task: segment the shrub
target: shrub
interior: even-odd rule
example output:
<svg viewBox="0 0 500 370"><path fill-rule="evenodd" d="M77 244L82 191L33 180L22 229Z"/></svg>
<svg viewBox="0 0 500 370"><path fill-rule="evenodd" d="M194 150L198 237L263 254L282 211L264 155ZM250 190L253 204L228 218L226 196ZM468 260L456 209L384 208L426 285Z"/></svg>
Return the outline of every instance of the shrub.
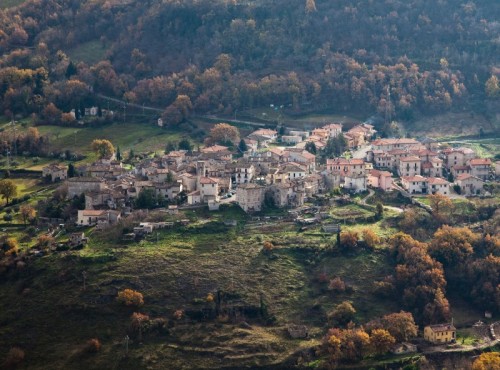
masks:
<svg viewBox="0 0 500 370"><path fill-rule="evenodd" d="M356 311L352 305L350 301L344 301L335 307L333 311L328 314L328 318L334 323L340 325L344 325L350 322L354 317Z"/></svg>
<svg viewBox="0 0 500 370"><path fill-rule="evenodd" d="M342 249L349 250L357 247L357 245L359 237L357 232L351 231L345 231L340 234L340 242Z"/></svg>
<svg viewBox="0 0 500 370"><path fill-rule="evenodd" d="M90 353L96 353L100 351L102 345L98 338L92 338L87 341L85 347L85 352Z"/></svg>
<svg viewBox="0 0 500 370"><path fill-rule="evenodd" d="M6 214L3 216L3 220L7 222L11 222L13 220L13 216L10 214Z"/></svg>
<svg viewBox="0 0 500 370"><path fill-rule="evenodd" d="M266 240L263 244L263 246L264 252L268 253L271 252L274 247L274 246L271 242L267 241Z"/></svg>
<svg viewBox="0 0 500 370"><path fill-rule="evenodd" d="M372 248L373 248L378 244L381 242L381 241L378 235L372 230L367 228L368 229L364 229L362 233L363 239L367 247Z"/></svg>
<svg viewBox="0 0 500 370"><path fill-rule="evenodd" d="M328 276L325 272L323 272L318 275L317 279L319 283L325 283L329 281Z"/></svg>
<svg viewBox="0 0 500 370"><path fill-rule="evenodd" d="M136 306L138 307L143 305L144 303L143 296L141 293L131 289L125 289L119 292L118 291L117 301L127 306Z"/></svg>
<svg viewBox="0 0 500 370"><path fill-rule="evenodd" d="M23 362L25 357L25 352L21 349L17 347L12 347L9 351L7 355L6 359L4 363L5 368L12 368L17 366Z"/></svg>
<svg viewBox="0 0 500 370"><path fill-rule="evenodd" d="M52 236L48 235L40 235L37 240L37 245L40 247L49 247L53 245L55 241L55 240Z"/></svg>
<svg viewBox="0 0 500 370"><path fill-rule="evenodd" d="M180 309L179 309L175 311L174 311L173 315L176 320L181 320L184 315L184 311Z"/></svg>
<svg viewBox="0 0 500 370"><path fill-rule="evenodd" d="M344 281L341 278L337 277L331 280L330 280L329 284L328 289L335 292L343 292L346 290L346 286Z"/></svg>

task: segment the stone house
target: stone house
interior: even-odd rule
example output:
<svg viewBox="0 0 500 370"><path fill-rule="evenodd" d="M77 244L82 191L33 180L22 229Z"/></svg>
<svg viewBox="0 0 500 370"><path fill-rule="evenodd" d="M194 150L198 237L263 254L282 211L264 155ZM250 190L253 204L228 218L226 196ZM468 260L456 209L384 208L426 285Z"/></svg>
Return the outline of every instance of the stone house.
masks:
<svg viewBox="0 0 500 370"><path fill-rule="evenodd" d="M451 173L454 178L456 178L461 175L465 174L469 174L470 175L472 170L470 166L467 165L463 166L456 165L456 166L451 167Z"/></svg>
<svg viewBox="0 0 500 370"><path fill-rule="evenodd" d="M188 192L191 192L196 190L197 182L197 176L189 173L184 173L179 176L179 179L182 181L183 189Z"/></svg>
<svg viewBox="0 0 500 370"><path fill-rule="evenodd" d="M265 187L254 183L240 184L236 190L237 202L240 207L246 212L257 212L261 211L265 198Z"/></svg>
<svg viewBox="0 0 500 370"><path fill-rule="evenodd" d="M376 169L370 171L367 180L368 185L375 188L379 188L385 191L391 190L393 182L392 175L389 171L374 170Z"/></svg>
<svg viewBox="0 0 500 370"><path fill-rule="evenodd" d="M352 176L366 176L366 168L365 163L363 159L356 159L334 158L332 159L327 159L326 167L328 171L340 173L342 182L346 176L354 177Z"/></svg>
<svg viewBox="0 0 500 370"><path fill-rule="evenodd" d="M328 138L334 138L338 136L342 131L342 124L338 123L331 123L322 127L323 129L328 131Z"/></svg>
<svg viewBox="0 0 500 370"><path fill-rule="evenodd" d="M45 179L46 178L50 177L51 181L51 182L62 181L67 179L67 174L68 168L66 165L56 164L50 164L48 165L43 167L42 170L42 175Z"/></svg>
<svg viewBox="0 0 500 370"><path fill-rule="evenodd" d="M453 324L438 324L436 325L429 325L424 327L424 339L429 342L435 344L443 344L453 342L456 340L456 329Z"/></svg>
<svg viewBox="0 0 500 370"><path fill-rule="evenodd" d="M472 149L466 148L450 148L444 150L441 152L444 158L444 165L449 169L454 166L465 166L469 160L475 158L475 153Z"/></svg>
<svg viewBox="0 0 500 370"><path fill-rule="evenodd" d="M367 188L367 176L365 175L353 174L354 175L349 175L345 176L344 183L344 189L347 189L356 192L361 192L366 190Z"/></svg>
<svg viewBox="0 0 500 370"><path fill-rule="evenodd" d="M442 178L431 177L427 179L428 181L428 190L429 194L434 194L438 193L442 195L446 195L449 196L450 194L450 183L444 179Z"/></svg>
<svg viewBox="0 0 500 370"><path fill-rule="evenodd" d="M303 140L301 136L285 135L284 134L281 138L282 142L286 144L296 145L297 144L302 142Z"/></svg>
<svg viewBox="0 0 500 370"><path fill-rule="evenodd" d="M395 345L391 348L391 352L394 354L404 354L413 353L417 352L417 346L414 344L407 342L402 342L404 343L399 343Z"/></svg>
<svg viewBox="0 0 500 370"><path fill-rule="evenodd" d="M202 203L206 203L210 200L219 200L219 184L217 179L208 177L201 177L198 182L197 188L200 192L201 200Z"/></svg>
<svg viewBox="0 0 500 370"><path fill-rule="evenodd" d="M69 244L72 246L78 246L86 244L88 241L88 239L83 232L78 232L70 234L69 240Z"/></svg>
<svg viewBox="0 0 500 370"><path fill-rule="evenodd" d="M419 175L421 174L421 161L419 157L413 156L408 156L410 157L401 158L399 162L398 171L399 176L405 176L407 177Z"/></svg>
<svg viewBox="0 0 500 370"><path fill-rule="evenodd" d="M271 198L275 206L280 208L287 207L299 207L303 205L305 197L305 192L303 189L303 183L287 181L286 182L273 184L267 190L266 196Z"/></svg>
<svg viewBox="0 0 500 370"><path fill-rule="evenodd" d="M255 166L251 163L239 162L234 165L234 172L233 177L236 184L241 184L248 183L252 181L255 175Z"/></svg>
<svg viewBox="0 0 500 370"><path fill-rule="evenodd" d="M72 199L76 196L80 196L82 194L86 192L100 192L104 190L106 186L105 182L103 179L88 177L73 177L75 178L70 178L66 180L68 187L68 198Z"/></svg>
<svg viewBox="0 0 500 370"><path fill-rule="evenodd" d="M78 210L77 225L82 226L87 226L102 225L100 226L110 225L114 224L120 220L121 216L120 212L112 210Z"/></svg>
<svg viewBox="0 0 500 370"><path fill-rule="evenodd" d="M153 184L157 196L160 195L165 199L169 201L173 201L183 190L183 186L181 180L170 183L155 183Z"/></svg>
<svg viewBox="0 0 500 370"><path fill-rule="evenodd" d="M401 177L401 182L403 187L408 193L413 194L427 194L428 190L428 179L420 175L416 175L414 176L405 176Z"/></svg>
<svg viewBox="0 0 500 370"><path fill-rule="evenodd" d="M300 149L289 148L284 151L290 154L289 155L290 161L296 162L300 164L303 164L307 166L307 171L311 172L315 171L316 161L316 155L312 154L305 150L301 149Z"/></svg>
<svg viewBox="0 0 500 370"><path fill-rule="evenodd" d="M460 193L463 195L481 195L484 191L484 181L477 177L473 176L469 174L459 174L455 179L455 184L460 187Z"/></svg>
<svg viewBox="0 0 500 370"><path fill-rule="evenodd" d="M485 181L489 180L492 167L492 161L488 158L475 158L473 159L472 159L467 162L470 167L471 167L471 175L479 178L484 181Z"/></svg>
<svg viewBox="0 0 500 370"><path fill-rule="evenodd" d="M410 150L411 149L418 149L422 147L421 143L414 139L408 138L404 138L394 139L388 138L386 139L379 139L372 142L372 146L373 150L381 150L387 152L396 149Z"/></svg>

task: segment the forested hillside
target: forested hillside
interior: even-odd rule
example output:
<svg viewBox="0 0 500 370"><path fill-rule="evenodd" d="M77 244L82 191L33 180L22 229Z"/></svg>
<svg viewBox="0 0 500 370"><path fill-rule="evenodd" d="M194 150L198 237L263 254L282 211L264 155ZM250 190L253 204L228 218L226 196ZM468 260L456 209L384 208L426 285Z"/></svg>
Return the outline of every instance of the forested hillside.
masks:
<svg viewBox="0 0 500 370"><path fill-rule="evenodd" d="M362 0L306 0L215 1L209 0L118 1L114 0L30 0L20 6L0 11L0 100L2 111L18 114L37 113L42 120L61 120L49 102L63 112L91 103L95 92L126 99L131 102L166 108L164 116L168 123L175 124L186 118L186 111L230 113L234 111L278 103L295 112L321 110L391 113L392 117L409 120L417 114L432 114L463 107L481 113L487 113L487 102L498 100L500 67L500 3L495 0L466 1L462 0ZM93 42L95 55L79 51L79 47ZM81 57L70 58L71 52Z"/></svg>

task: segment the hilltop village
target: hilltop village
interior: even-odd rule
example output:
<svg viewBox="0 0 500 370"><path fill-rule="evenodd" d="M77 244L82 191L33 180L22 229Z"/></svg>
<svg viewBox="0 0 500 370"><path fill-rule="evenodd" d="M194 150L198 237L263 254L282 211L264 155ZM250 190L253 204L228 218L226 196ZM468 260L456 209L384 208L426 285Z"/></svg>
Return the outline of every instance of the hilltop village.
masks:
<svg viewBox="0 0 500 370"><path fill-rule="evenodd" d="M218 210L222 203L236 203L247 213L261 212L265 205L288 209L299 208L314 197L340 189L353 193L363 192L370 188L386 191L398 191L409 197L415 195L440 194L447 197L478 196L487 194L484 185L500 175L500 163L479 157L472 149L444 147L431 138L416 139L410 138L376 138L377 133L373 126L365 123L359 124L344 133L342 123L330 123L309 132L291 130L279 136L277 130L264 128L256 130L243 139L245 151L241 151L241 145L232 150L227 146L215 144L194 151L174 150L163 155L143 159L132 169L127 169L116 158L101 159L91 165L77 167L72 177L68 178L68 166L55 163L43 167L43 177L53 182L64 181L68 198L85 196L85 207L74 216L76 225L87 226L112 224L131 212L131 206L141 193L149 196L153 206L167 205L169 209L207 205L210 210ZM321 163L317 154L341 136L346 150L341 156L328 158Z"/></svg>

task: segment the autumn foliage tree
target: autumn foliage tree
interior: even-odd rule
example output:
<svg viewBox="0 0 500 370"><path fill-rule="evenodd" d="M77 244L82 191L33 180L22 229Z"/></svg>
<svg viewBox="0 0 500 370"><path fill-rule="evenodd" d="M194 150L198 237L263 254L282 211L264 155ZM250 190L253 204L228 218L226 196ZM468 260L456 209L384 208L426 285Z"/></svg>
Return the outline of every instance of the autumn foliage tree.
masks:
<svg viewBox="0 0 500 370"><path fill-rule="evenodd" d="M339 362L352 362L361 360L365 356L369 354L371 350L370 345L370 335L362 328L351 327L346 329L341 329L337 328L329 329L324 341L327 352L329 356L329 360L335 365Z"/></svg>
<svg viewBox="0 0 500 370"><path fill-rule="evenodd" d="M96 139L92 141L91 146L92 150L97 154L99 159L111 159L114 154L115 149L113 145L109 140L103 139Z"/></svg>
<svg viewBox="0 0 500 370"><path fill-rule="evenodd" d="M193 105L189 96L180 94L182 95L178 95L174 102L168 106L162 114L162 118L168 126L174 126L179 124L186 120L190 115L193 109Z"/></svg>
<svg viewBox="0 0 500 370"><path fill-rule="evenodd" d="M470 295L475 303L481 306L482 308L490 310L497 313L500 312L500 256L495 256L491 254L489 256L475 260L469 267L468 280L471 287Z"/></svg>
<svg viewBox="0 0 500 370"><path fill-rule="evenodd" d="M395 342L395 338L385 329L374 329L370 334L370 343L373 349L373 352L377 355L381 355L387 353Z"/></svg>
<svg viewBox="0 0 500 370"><path fill-rule="evenodd" d="M437 304L436 295L440 289L444 294L446 283L442 264L432 258L427 252L427 244L416 241L410 236L401 232L392 236L389 242L391 246L397 262L395 274L394 276L396 287L401 294L403 305L407 308L412 310L419 318L428 322L432 322L436 319L428 316L428 312L437 312L434 306ZM424 318L424 310L426 314Z"/></svg>
<svg viewBox="0 0 500 370"><path fill-rule="evenodd" d="M239 130L234 126L230 125L226 123L217 123L210 131L210 136L213 142L225 145L229 143L232 144L236 144L239 139Z"/></svg>
<svg viewBox="0 0 500 370"><path fill-rule="evenodd" d="M339 325L344 325L348 323L353 320L356 311L351 302L345 301L336 306L328 315L329 320L333 323Z"/></svg>
<svg viewBox="0 0 500 370"><path fill-rule="evenodd" d="M17 196L17 187L13 181L9 179L4 179L0 180L0 194L2 198L6 200L6 204L8 204L10 199Z"/></svg>
<svg viewBox="0 0 500 370"><path fill-rule="evenodd" d="M340 248L346 251L351 250L357 247L358 243L359 237L358 233L354 231L342 231L340 235Z"/></svg>
<svg viewBox="0 0 500 370"><path fill-rule="evenodd" d="M27 224L27 221L29 221L35 218L36 214L36 210L31 206L26 204L20 207L20 214L25 225Z"/></svg>
<svg viewBox="0 0 500 370"><path fill-rule="evenodd" d="M86 342L84 350L88 353L96 353L100 351L102 346L102 345L98 338L91 338Z"/></svg>
<svg viewBox="0 0 500 370"><path fill-rule="evenodd" d="M137 336L138 340L141 341L145 325L149 320L149 316L138 312L134 312L131 317L130 329L130 333L135 336Z"/></svg>
<svg viewBox="0 0 500 370"><path fill-rule="evenodd" d="M473 253L473 245L479 238L469 229L465 227L460 228L444 225L434 233L434 235L428 249L430 255L438 261L442 263L445 269L450 268L457 270L463 269L465 262L470 258Z"/></svg>
<svg viewBox="0 0 500 370"><path fill-rule="evenodd" d="M394 313L386 315L382 318L383 327L389 331L398 341L407 341L417 336L418 332L418 328L411 313L402 311L398 313Z"/></svg>
<svg viewBox="0 0 500 370"><path fill-rule="evenodd" d="M472 370L500 370L500 352L485 352L475 359L472 365Z"/></svg>
<svg viewBox="0 0 500 370"><path fill-rule="evenodd" d="M346 285L344 281L339 277L335 277L337 278L332 279L329 281L328 290L335 292L344 292L346 289Z"/></svg>
<svg viewBox="0 0 500 370"><path fill-rule="evenodd" d="M453 204L449 197L438 193L427 196L430 203L434 217L438 222L443 223L447 214L451 211Z"/></svg>
<svg viewBox="0 0 500 370"><path fill-rule="evenodd" d="M376 247L381 241L380 237L371 229L367 229L369 228L363 230L362 235L364 241L367 246L367 247L372 248Z"/></svg>
<svg viewBox="0 0 500 370"><path fill-rule="evenodd" d="M117 300L120 304L121 303L126 306L132 306L139 307L143 305L144 303L143 295L139 292L131 289L125 289L119 292L118 291Z"/></svg>

